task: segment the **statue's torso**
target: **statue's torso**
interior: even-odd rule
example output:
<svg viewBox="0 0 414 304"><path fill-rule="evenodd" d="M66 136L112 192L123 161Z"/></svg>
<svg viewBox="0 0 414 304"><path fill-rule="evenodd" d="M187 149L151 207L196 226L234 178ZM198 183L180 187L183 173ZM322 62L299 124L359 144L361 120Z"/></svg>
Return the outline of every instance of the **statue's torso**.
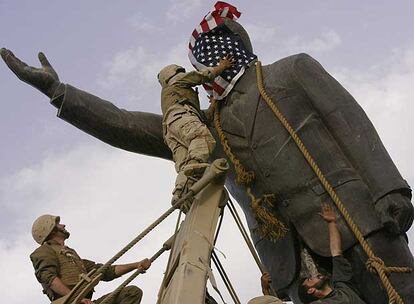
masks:
<svg viewBox="0 0 414 304"><path fill-rule="evenodd" d="M318 214L322 202L328 201L329 197L292 139L261 97L257 88L255 67L251 66L227 98L220 111L221 125L233 152L246 168L255 172L256 178L251 186L257 197L269 193L276 194L275 213L297 231L314 252L324 256L330 256L327 227ZM347 202L347 207L365 234L380 228L375 212L371 195L369 190L340 148L306 95L290 78L291 73L285 71L289 63L288 58L263 68L266 90L300 137L327 178L342 199ZM267 267L274 273L295 274L296 263L295 244L296 240L291 232L281 241L273 243L267 240L262 240L253 232L256 225L250 206L250 202L243 188L234 182L235 171L232 171L227 183L229 190L243 208L257 248ZM342 218L338 223L343 235L344 248L350 248L356 241ZM279 278L286 283L290 278ZM316 230L321 237L315 237Z"/></svg>

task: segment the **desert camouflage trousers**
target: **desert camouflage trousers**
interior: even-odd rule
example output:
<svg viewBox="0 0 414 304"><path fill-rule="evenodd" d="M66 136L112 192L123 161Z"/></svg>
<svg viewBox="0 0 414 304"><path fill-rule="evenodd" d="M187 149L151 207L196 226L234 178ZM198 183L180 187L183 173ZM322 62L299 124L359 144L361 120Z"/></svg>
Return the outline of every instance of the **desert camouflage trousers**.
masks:
<svg viewBox="0 0 414 304"><path fill-rule="evenodd" d="M171 107L165 116L163 124L164 136L165 142L172 152L177 174L176 185L173 194L182 190L187 180L187 176L184 174L184 170L187 165L198 163L206 163L215 146L215 141L208 128L200 119L197 112L191 106L178 104Z"/></svg>

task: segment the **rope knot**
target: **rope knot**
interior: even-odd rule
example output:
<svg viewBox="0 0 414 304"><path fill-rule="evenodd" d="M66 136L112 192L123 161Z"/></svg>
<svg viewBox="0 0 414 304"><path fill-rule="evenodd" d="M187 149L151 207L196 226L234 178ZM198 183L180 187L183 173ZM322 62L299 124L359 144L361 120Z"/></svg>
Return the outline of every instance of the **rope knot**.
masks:
<svg viewBox="0 0 414 304"><path fill-rule="evenodd" d="M366 263L366 266L368 270L372 273L378 273L378 274L382 271L386 272L386 267L384 261L380 258L375 256L373 257L369 257Z"/></svg>
<svg viewBox="0 0 414 304"><path fill-rule="evenodd" d="M254 216L258 224L257 231L262 237L266 237L273 241L279 240L285 236L288 230L285 224L274 215L271 210L273 206L273 202L275 199L275 194L265 194L260 198L256 198L249 187L247 187L247 193L252 203L252 207Z"/></svg>

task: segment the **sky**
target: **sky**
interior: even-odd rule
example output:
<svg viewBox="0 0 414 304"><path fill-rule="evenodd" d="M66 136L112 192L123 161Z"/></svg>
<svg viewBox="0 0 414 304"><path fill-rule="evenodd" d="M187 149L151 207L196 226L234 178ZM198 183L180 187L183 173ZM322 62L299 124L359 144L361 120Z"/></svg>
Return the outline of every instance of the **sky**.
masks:
<svg viewBox="0 0 414 304"><path fill-rule="evenodd" d="M49 303L35 279L28 255L37 247L29 234L33 220L43 213L59 214L72 235L67 244L76 249L82 257L104 262L168 208L175 175L173 164L167 161L135 154L111 147L84 133L56 117L56 110L40 92L21 82L0 61L0 138L3 143L0 152L0 268L2 272L0 291L4 302L20 304L29 302ZM0 47L7 47L28 64L38 66L37 53L43 50L60 76L60 80L108 100L122 108L160 113L160 89L156 79L157 72L166 64L175 63L191 68L187 56L187 45L190 33L216 1L186 0L142 1L125 0L121 2L92 0L88 1L0 0ZM414 37L412 22L413 1L334 1L328 0L286 1L263 0L259 1L231 1L243 13L239 21L249 32L255 53L265 65L296 53L305 52L314 57L352 93L370 117L395 163L409 184L414 184L414 168L410 166L414 148L411 138L413 129ZM227 215L216 247L226 255L221 259L243 303L260 293L260 275L231 218ZM177 218L173 215L120 261L131 262L152 255L172 233ZM143 303L155 303L166 262L166 255L135 281L144 291ZM120 281L103 284L97 288L97 296L110 291ZM409 239L414 241L414 231L410 230ZM225 290L221 287L224 298L229 299ZM203 96L202 105L207 106L207 99Z"/></svg>

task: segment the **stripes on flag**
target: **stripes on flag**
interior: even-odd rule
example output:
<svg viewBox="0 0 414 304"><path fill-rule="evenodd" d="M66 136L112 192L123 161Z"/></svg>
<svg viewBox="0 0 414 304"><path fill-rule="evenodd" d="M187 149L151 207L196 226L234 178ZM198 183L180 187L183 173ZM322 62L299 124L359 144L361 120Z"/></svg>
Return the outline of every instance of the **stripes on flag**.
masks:
<svg viewBox="0 0 414 304"><path fill-rule="evenodd" d="M190 41L189 47L191 50L194 46L195 41L201 33L204 33L210 31L219 25L223 23L223 18L229 18L233 20L237 20L242 14L236 10L238 9L227 3L219 1L214 5L214 10L208 13L193 32Z"/></svg>

